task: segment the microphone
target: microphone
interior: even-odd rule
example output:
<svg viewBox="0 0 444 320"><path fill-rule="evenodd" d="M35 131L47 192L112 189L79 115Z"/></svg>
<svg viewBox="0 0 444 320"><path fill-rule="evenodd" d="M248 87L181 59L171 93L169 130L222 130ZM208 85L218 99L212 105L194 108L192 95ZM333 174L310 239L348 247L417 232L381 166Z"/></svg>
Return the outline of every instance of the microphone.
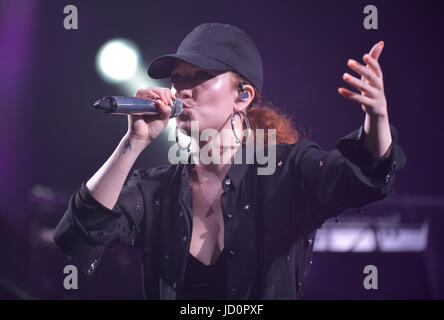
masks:
<svg viewBox="0 0 444 320"><path fill-rule="evenodd" d="M130 114L140 115L159 114L156 104L157 104L157 100L152 99L148 99L136 97L114 96L108 96L97 100L94 104L94 108L97 110L102 110L106 113L115 114L121 114L125 115ZM177 117L182 113L183 109L183 105L181 99L174 99L171 108L170 118Z"/></svg>

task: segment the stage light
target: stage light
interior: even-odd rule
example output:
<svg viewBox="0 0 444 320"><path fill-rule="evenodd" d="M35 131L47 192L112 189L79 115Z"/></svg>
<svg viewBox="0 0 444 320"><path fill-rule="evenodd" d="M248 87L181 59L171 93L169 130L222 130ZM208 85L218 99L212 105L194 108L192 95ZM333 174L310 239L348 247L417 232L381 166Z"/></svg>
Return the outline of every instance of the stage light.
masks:
<svg viewBox="0 0 444 320"><path fill-rule="evenodd" d="M97 53L96 60L96 66L97 70L104 80L113 83L124 81L130 79L135 74L139 64L139 51L135 44L126 39L120 38L115 38L104 43Z"/></svg>

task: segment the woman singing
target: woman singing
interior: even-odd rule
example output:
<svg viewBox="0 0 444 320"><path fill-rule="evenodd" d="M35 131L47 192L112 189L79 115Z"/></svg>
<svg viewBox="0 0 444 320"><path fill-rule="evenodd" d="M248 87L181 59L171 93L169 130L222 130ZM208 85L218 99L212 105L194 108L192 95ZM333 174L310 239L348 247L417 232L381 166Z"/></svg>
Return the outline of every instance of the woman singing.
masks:
<svg viewBox="0 0 444 320"><path fill-rule="evenodd" d="M395 175L406 164L406 157L398 143L397 132L389 122L381 69L377 61L384 46L382 42L375 45L363 58L365 65L349 59L348 66L363 77L344 74L344 80L360 93L341 88L337 89L341 95L360 104L365 114L365 121L359 128L339 140L336 149L325 151L298 131L288 116L261 98L263 79L262 59L255 45L247 34L235 26L217 23L206 23L198 26L184 38L176 53L159 57L150 64L148 72L153 79L171 78L172 88L151 87L137 90L136 97L158 99L159 115L128 115L128 130L111 156L99 170L73 194L65 213L55 230L54 240L85 274L92 275L107 247L122 241L142 250L144 296L148 299L301 299L310 265L316 230L329 218L336 216L349 207L357 208L382 199L394 189ZM167 126L173 98L182 99L185 110L176 120L178 128L193 138L192 123L197 123L199 133L211 128L218 133L210 139L195 139L186 146L176 133L176 141L180 148L191 150L187 162L130 171L136 159ZM275 166L272 174L258 174L265 165L256 159L251 162L244 160L249 144L264 137L263 146L270 155L274 155ZM204 150L211 150L211 157L221 160L208 163L202 159ZM241 155L241 163L226 162L221 159L234 159L234 155ZM267 135L274 128L275 136Z"/></svg>

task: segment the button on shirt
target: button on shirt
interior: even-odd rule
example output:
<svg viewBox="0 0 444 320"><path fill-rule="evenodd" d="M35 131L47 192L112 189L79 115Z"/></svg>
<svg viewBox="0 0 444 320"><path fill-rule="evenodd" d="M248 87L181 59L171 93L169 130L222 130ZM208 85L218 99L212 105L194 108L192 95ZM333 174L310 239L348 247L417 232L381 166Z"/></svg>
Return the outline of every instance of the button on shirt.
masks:
<svg viewBox="0 0 444 320"><path fill-rule="evenodd" d="M398 142L397 130L391 124L392 143L387 153L381 157L367 151L363 144L363 124L361 127L339 140L335 149L327 151L311 140L302 140L294 144L280 143L276 145L276 164L274 173L270 175L259 175L258 169L268 166L253 159L253 163L244 160L241 164L233 163L222 183L223 192L220 199L224 222L224 249L227 253L226 299L301 299L311 263L311 258L316 232L328 218L337 216L348 207L358 208L382 199L394 189L395 174L406 165L406 157ZM180 294L188 261L192 226L192 191L189 181L191 165L189 157L189 162L134 170L125 183L114 208L110 210L103 206L90 195L84 181L72 196L66 211L55 229L54 238L55 242L84 274L90 276L99 269L100 260L106 248L117 243L125 243L140 249L143 257L143 286L145 299L176 299ZM246 153L246 147L242 146L237 152Z"/></svg>

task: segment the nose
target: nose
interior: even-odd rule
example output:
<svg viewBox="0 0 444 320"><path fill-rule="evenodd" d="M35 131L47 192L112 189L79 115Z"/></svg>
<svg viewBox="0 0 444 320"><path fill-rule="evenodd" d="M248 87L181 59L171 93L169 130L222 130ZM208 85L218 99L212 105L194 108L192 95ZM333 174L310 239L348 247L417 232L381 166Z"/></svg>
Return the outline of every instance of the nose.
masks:
<svg viewBox="0 0 444 320"><path fill-rule="evenodd" d="M180 89L176 91L176 97L182 100L189 98L192 98L192 88L187 88L189 89Z"/></svg>

